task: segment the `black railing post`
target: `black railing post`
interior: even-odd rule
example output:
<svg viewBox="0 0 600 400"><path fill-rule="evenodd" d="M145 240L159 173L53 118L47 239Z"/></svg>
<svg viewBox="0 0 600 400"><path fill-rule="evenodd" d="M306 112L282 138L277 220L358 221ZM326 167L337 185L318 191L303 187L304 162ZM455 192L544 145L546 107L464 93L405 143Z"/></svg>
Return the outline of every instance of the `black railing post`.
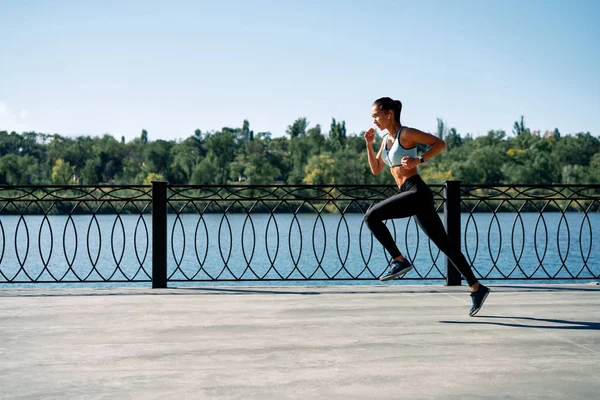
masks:
<svg viewBox="0 0 600 400"><path fill-rule="evenodd" d="M444 205L445 225L446 231L453 245L460 249L461 243L460 238L461 234L460 191L460 185L461 181L445 181L445 196L446 200ZM446 282L446 286L457 286L461 285L461 274L454 266L449 259L445 256Z"/></svg>
<svg viewBox="0 0 600 400"><path fill-rule="evenodd" d="M167 288L167 182L163 181L153 181L152 184L152 288Z"/></svg>

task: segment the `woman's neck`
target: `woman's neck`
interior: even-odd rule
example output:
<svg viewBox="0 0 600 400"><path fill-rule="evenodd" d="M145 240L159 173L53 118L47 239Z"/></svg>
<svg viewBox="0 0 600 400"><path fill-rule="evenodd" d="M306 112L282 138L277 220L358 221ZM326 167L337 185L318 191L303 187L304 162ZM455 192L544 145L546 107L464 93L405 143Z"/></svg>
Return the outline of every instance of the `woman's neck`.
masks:
<svg viewBox="0 0 600 400"><path fill-rule="evenodd" d="M387 129L390 136L394 138L396 137L400 128L400 124L393 122L391 126Z"/></svg>

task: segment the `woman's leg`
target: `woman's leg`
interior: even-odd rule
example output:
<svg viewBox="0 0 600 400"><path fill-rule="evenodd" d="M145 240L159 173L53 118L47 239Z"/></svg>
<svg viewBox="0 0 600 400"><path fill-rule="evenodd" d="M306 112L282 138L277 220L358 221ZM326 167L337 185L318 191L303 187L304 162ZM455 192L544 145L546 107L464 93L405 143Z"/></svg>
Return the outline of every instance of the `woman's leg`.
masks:
<svg viewBox="0 0 600 400"><path fill-rule="evenodd" d="M421 228L426 234L449 259L455 267L462 275L466 279L469 286L473 286L478 282L469 264L459 248L453 245L449 238L441 220L437 212L433 206L428 206L416 215L416 219Z"/></svg>
<svg viewBox="0 0 600 400"><path fill-rule="evenodd" d="M371 207L365 214L363 220L375 237L384 247L393 259L402 256L389 230L383 221L390 219L402 218L415 215L418 209L420 198L415 190L408 190L395 195Z"/></svg>

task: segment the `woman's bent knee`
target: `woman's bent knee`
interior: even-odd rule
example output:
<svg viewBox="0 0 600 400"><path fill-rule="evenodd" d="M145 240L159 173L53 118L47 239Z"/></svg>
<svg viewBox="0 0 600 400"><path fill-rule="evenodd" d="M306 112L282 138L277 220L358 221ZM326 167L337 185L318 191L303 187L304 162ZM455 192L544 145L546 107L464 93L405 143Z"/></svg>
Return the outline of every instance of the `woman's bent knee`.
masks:
<svg viewBox="0 0 600 400"><path fill-rule="evenodd" d="M370 209L364 214L363 218L363 221L368 227L373 224L376 220L375 216L372 209Z"/></svg>

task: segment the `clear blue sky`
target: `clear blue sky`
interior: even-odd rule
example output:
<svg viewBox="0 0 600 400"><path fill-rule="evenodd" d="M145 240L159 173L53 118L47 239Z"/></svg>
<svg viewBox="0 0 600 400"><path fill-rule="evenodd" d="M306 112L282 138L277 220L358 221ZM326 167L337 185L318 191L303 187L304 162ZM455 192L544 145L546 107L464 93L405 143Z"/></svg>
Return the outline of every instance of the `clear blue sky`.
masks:
<svg viewBox="0 0 600 400"><path fill-rule="evenodd" d="M564 134L586 131L600 135L600 2L595 0L559 1L550 0L358 1L319 0L299 1L174 1L0 0L0 130L30 130L74 136L110 134L131 139L147 128L151 140L186 138L197 128L207 131L240 126L246 118L255 132L268 131L278 138L297 117L306 117L312 126L320 124L327 133L332 117L345 121L349 133L357 133L371 126L370 105L382 95L400 99L404 105L402 123L433 133L438 116L462 133L483 134L492 129L511 131L513 122L522 114L531 129L558 129Z"/></svg>

